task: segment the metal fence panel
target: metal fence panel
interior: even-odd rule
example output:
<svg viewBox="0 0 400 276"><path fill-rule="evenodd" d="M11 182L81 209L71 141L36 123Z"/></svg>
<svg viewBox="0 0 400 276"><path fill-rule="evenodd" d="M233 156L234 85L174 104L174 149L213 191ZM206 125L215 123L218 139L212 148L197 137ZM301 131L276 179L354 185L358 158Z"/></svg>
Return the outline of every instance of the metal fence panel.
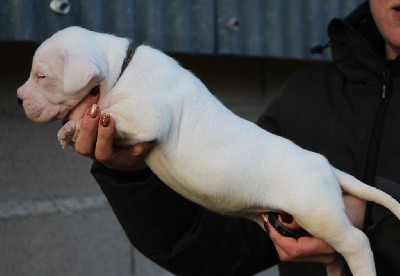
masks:
<svg viewBox="0 0 400 276"><path fill-rule="evenodd" d="M218 0L218 54L227 54L265 56L291 58L315 58L310 53L309 49L315 45L327 42L326 28L330 20L335 17L344 17L359 4L364 1L358 0L326 0L322 1L316 0ZM236 21L237 28L233 28L230 25L234 18ZM326 53L323 57L327 57Z"/></svg>
<svg viewBox="0 0 400 276"><path fill-rule="evenodd" d="M198 53L215 53L214 32L214 0L198 0L194 1L188 0L120 0L116 1L102 0L70 0L71 10L66 14L57 14L49 8L50 0L0 0L0 40L7 41L28 41L41 42L55 32L68 26L77 25L96 31L111 33L121 36L131 37L137 42L149 44L166 51Z"/></svg>
<svg viewBox="0 0 400 276"><path fill-rule="evenodd" d="M146 43L165 51L192 53L279 57L288 58L313 58L309 53L310 47L327 41L326 26L332 17L344 17L363 0L201 0L120 0L116 1L102 0L69 0L71 10L66 14L57 14L49 8L50 0L0 0L0 40L19 40L40 42L55 32L70 25L79 25L95 31L107 32L130 37L139 43Z"/></svg>

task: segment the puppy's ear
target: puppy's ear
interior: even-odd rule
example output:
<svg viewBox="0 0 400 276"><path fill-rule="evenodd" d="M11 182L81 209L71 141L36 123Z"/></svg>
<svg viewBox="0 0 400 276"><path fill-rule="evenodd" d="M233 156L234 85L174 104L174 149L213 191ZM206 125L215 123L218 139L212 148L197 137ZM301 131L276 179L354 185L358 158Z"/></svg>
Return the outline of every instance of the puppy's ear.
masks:
<svg viewBox="0 0 400 276"><path fill-rule="evenodd" d="M65 93L72 94L78 92L88 85L92 81L100 80L102 75L100 67L91 59L89 55L83 52L70 52L66 51L64 54L64 89Z"/></svg>

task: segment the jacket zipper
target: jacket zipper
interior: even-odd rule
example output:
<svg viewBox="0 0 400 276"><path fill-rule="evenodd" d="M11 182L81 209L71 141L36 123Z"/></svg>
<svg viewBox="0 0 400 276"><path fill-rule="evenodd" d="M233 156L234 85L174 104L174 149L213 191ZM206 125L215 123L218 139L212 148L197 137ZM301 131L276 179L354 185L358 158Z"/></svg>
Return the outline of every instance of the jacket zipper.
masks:
<svg viewBox="0 0 400 276"><path fill-rule="evenodd" d="M375 119L370 138L370 142L369 142L367 159L363 178L364 182L372 186L376 185L375 184L375 180L377 171L377 167L379 159L379 153L382 140L383 131L385 119L387 113L390 97L390 84L391 78L390 71L383 71L383 82L381 94L381 102L375 115ZM371 217L372 203L367 201L367 206L365 216L364 227L365 231L371 224Z"/></svg>
<svg viewBox="0 0 400 276"><path fill-rule="evenodd" d="M390 79L390 71L384 71L383 74L383 78L382 95L382 101L385 102L388 100L387 96L387 90L389 85Z"/></svg>

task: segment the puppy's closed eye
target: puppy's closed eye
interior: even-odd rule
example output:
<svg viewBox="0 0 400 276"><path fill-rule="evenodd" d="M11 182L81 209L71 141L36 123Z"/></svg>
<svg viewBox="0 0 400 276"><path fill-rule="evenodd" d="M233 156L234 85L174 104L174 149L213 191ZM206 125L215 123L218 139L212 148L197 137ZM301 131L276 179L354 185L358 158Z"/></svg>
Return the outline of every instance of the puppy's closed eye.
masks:
<svg viewBox="0 0 400 276"><path fill-rule="evenodd" d="M32 71L32 72L34 79L39 80L41 80L46 78L49 76L49 72L50 72L49 68L46 64L42 63L38 63L40 64L35 65Z"/></svg>
<svg viewBox="0 0 400 276"><path fill-rule="evenodd" d="M41 89L44 89L48 91L56 89L57 85L57 80L56 80L51 76L44 74L39 73L35 75L35 82L43 88Z"/></svg>
<svg viewBox="0 0 400 276"><path fill-rule="evenodd" d="M43 86L44 85L48 82L47 80L49 79L48 76L44 75L46 74L37 73L39 74L35 74L35 82Z"/></svg>

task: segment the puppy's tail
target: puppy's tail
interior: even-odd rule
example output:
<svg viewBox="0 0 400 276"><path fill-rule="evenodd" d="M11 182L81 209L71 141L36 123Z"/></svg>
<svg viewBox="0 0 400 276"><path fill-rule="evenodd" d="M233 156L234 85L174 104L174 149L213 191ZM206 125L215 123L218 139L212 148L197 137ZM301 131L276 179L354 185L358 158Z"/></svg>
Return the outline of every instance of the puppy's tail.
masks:
<svg viewBox="0 0 400 276"><path fill-rule="evenodd" d="M348 174L337 169L334 169L339 183L342 189L346 192L350 194L360 198L368 201L372 201L381 205L385 207L391 211L399 220L400 218L400 203L398 202L392 197L386 193L374 187L368 185L358 180L354 177Z"/></svg>

